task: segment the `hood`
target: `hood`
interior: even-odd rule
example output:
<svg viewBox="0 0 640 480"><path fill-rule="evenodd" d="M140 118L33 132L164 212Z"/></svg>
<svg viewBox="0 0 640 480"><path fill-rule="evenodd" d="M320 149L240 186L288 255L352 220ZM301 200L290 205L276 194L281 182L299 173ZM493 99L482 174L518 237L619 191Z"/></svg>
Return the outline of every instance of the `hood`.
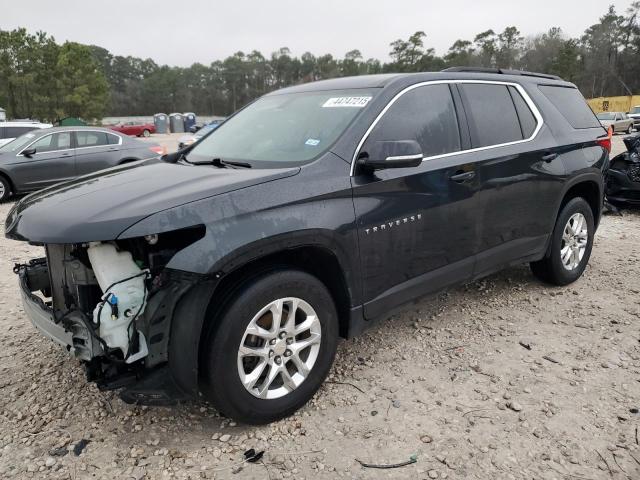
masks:
<svg viewBox="0 0 640 480"><path fill-rule="evenodd" d="M604 127L608 127L612 125L617 122L614 120L600 120L600 122Z"/></svg>
<svg viewBox="0 0 640 480"><path fill-rule="evenodd" d="M191 202L297 174L300 168L272 169L237 169L167 163L159 160L151 160L108 169L39 191L22 199L10 211L5 223L5 235L9 238L37 243L81 243L90 241L111 240L135 223L154 213Z"/></svg>

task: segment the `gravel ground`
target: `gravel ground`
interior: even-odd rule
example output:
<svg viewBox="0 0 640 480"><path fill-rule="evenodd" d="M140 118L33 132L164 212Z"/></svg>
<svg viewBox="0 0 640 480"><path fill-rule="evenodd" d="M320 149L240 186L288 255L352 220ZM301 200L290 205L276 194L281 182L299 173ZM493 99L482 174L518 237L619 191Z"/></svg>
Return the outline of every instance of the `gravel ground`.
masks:
<svg viewBox="0 0 640 480"><path fill-rule="evenodd" d="M356 339L342 342L330 378L311 402L291 418L264 427L237 426L202 403L166 408L149 408L126 405L112 392L99 392L94 385L86 383L81 365L33 329L22 311L12 264L42 254L39 248L0 238L0 425L0 478L94 479L147 478L276 478L565 479L640 479L639 415L640 401L640 212L624 211L622 216L605 216L597 234L591 262L582 279L567 288L551 288L535 280L526 266L514 268L415 304ZM417 462L391 471L365 468L356 461L384 464L407 461L415 454ZM262 462L240 464L244 450L266 450ZM83 439L89 442L78 456L73 451ZM4 220L10 204L0 205L0 220Z"/></svg>

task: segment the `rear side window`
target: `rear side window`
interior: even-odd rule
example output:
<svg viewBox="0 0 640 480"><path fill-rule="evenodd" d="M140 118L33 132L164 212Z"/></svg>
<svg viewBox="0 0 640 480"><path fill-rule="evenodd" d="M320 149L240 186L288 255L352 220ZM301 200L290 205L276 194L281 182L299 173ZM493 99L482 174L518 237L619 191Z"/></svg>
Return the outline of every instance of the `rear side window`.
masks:
<svg viewBox="0 0 640 480"><path fill-rule="evenodd" d="M582 95L576 88L546 85L540 85L539 89L559 111L573 128L578 129L583 129L597 127L601 126L599 122L592 111L586 103Z"/></svg>
<svg viewBox="0 0 640 480"><path fill-rule="evenodd" d="M460 84L459 88L465 104L465 110L469 119L469 126L473 148L497 145L522 140L523 136L515 106L508 89L508 85L480 84Z"/></svg>
<svg viewBox="0 0 640 480"><path fill-rule="evenodd" d="M409 91L402 95L391 105L371 132L363 148L365 152L368 146L378 141L409 140L415 140L420 144L425 157L461 151L459 129L453 99L448 85L426 85Z"/></svg>
<svg viewBox="0 0 640 480"><path fill-rule="evenodd" d="M116 136L118 135L108 134L107 132L107 139L109 144L114 145L119 144L120 137Z"/></svg>
<svg viewBox="0 0 640 480"><path fill-rule="evenodd" d="M514 86L509 86L509 90L517 112L520 121L523 137L526 139L532 136L537 125L537 121L533 113L518 90Z"/></svg>
<svg viewBox="0 0 640 480"><path fill-rule="evenodd" d="M90 147L107 145L110 143L107 138L108 136L105 132L93 131L76 131L77 145L79 148L86 147Z"/></svg>

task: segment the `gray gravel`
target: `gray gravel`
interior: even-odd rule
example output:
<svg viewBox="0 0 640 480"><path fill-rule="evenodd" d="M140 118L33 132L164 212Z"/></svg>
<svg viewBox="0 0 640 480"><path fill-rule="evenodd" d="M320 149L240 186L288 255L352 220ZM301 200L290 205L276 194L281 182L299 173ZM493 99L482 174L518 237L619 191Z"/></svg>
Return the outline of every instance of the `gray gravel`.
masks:
<svg viewBox="0 0 640 480"><path fill-rule="evenodd" d="M358 338L341 344L330 378L311 402L292 418L262 427L241 426L220 417L208 405L194 404L172 408L149 408L125 405L114 393L102 393L86 382L81 365L36 332L22 313L12 264L42 253L38 248L0 238L0 478L94 479L131 478L266 478L575 479L640 479L640 449L638 442L640 395L640 213L626 211L622 217L606 216L597 235L591 263L582 279L567 288L553 288L537 282L524 265L422 301ZM395 470L364 469L355 459L368 463L399 463L416 453L418 462ZM263 464L241 464L242 453L249 448L266 451ZM89 441L78 457L72 450L82 438ZM4 220L10 204L0 205L0 220Z"/></svg>

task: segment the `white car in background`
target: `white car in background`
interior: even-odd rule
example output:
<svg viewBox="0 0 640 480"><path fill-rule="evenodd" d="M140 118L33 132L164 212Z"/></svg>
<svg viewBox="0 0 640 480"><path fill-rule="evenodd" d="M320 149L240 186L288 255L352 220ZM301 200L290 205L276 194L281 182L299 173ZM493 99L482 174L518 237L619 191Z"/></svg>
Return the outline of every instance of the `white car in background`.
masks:
<svg viewBox="0 0 640 480"><path fill-rule="evenodd" d="M34 121L9 121L5 122L0 122L0 146L5 145L23 134L36 129L51 128L52 124L41 123Z"/></svg>

